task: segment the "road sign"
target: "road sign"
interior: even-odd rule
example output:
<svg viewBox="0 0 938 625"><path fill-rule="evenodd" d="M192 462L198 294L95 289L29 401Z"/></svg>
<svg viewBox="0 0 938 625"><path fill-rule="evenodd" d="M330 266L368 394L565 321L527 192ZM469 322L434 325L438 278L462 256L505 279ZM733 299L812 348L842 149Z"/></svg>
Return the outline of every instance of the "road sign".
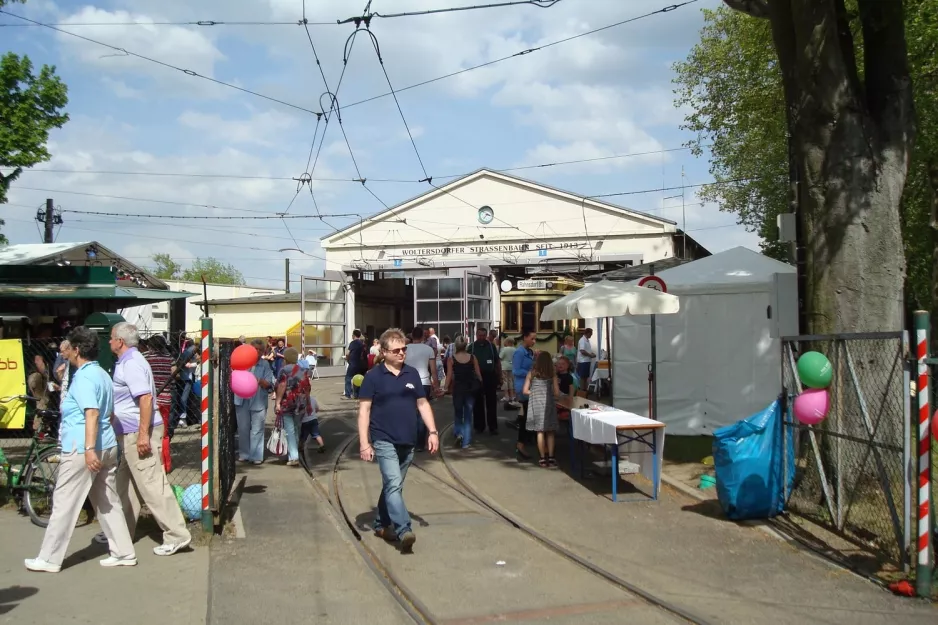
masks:
<svg viewBox="0 0 938 625"><path fill-rule="evenodd" d="M538 256L541 257L546 257L547 255L548 250L546 249L540 249L542 250L538 250Z"/></svg>
<svg viewBox="0 0 938 625"><path fill-rule="evenodd" d="M638 286L652 289L663 293L667 293L667 288L665 282L658 276L650 275L644 277L639 281Z"/></svg>
<svg viewBox="0 0 938 625"><path fill-rule="evenodd" d="M401 267L402 265L402 259L394 259L393 262L393 266L396 267Z"/></svg>

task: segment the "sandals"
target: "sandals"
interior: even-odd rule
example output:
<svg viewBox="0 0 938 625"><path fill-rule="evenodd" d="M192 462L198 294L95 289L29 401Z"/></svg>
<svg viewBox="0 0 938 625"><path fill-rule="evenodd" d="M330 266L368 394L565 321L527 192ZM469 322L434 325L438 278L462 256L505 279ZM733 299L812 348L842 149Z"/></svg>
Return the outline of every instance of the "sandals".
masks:
<svg viewBox="0 0 938 625"><path fill-rule="evenodd" d="M541 457L539 461L538 460L538 465L543 468L557 468L558 464L555 458L551 456Z"/></svg>
<svg viewBox="0 0 938 625"><path fill-rule="evenodd" d="M548 458L544 457L541 457L538 462L538 465L543 468L547 468L548 466Z"/></svg>

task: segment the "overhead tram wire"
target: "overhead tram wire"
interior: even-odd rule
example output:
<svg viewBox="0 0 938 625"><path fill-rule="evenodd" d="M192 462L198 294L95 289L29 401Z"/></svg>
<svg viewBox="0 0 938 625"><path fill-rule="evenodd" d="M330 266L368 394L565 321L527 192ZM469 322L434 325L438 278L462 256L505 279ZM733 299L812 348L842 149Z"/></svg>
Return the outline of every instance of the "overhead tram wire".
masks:
<svg viewBox="0 0 938 625"><path fill-rule="evenodd" d="M37 23L20 24L6 23L0 24L0 27L30 27L41 26L64 27L120 27L143 26L194 26L198 27L229 26L297 26L301 23L297 21L240 21L218 20L200 20L196 21L135 21L113 22L72 22L50 23L41 24ZM306 22L312 26L339 26L341 22L337 20L329 22Z"/></svg>
<svg viewBox="0 0 938 625"><path fill-rule="evenodd" d="M528 5L540 8L549 8L561 1L559 0L516 0L478 5L461 6L437 9L431 9L390 14L382 14L377 12L369 13L366 17L370 18L376 17L385 19L407 17L422 16L446 13L495 8L503 8L524 5ZM338 23L347 23L361 18L349 18Z"/></svg>
<svg viewBox="0 0 938 625"><path fill-rule="evenodd" d="M420 87L503 62L514 58L528 55L542 50L614 28L659 14L667 13L697 2L699 0L687 0L681 3L670 5L654 11L583 32L535 47L526 49L503 57L465 68L403 87L395 91L399 93ZM386 97L392 95L391 91L348 104L343 108L349 108Z"/></svg>
<svg viewBox="0 0 938 625"><path fill-rule="evenodd" d="M159 218L211 220L253 220L280 219L279 213L241 209L204 204L200 204L145 198L120 196L53 189L23 187L17 185L14 189L37 191L60 194L70 194L84 196L157 203L190 207L258 213L258 216L234 216L230 215L212 216L181 216L155 215ZM666 192L675 190L732 184L762 180L762 177L749 177L671 187L660 187L637 190L624 191L584 196L585 199L598 199L602 198ZM98 211L80 211L66 208L64 212L79 212L87 214L98 214L110 216L137 217L154 217L154 215L135 213L114 213ZM334 214L323 216L328 218L359 217L359 214ZM309 215L287 215L287 219L310 219ZM386 208L391 209L383 200L377 198ZM378 221L374 218L363 221ZM460 202L466 203L457 197Z"/></svg>
<svg viewBox="0 0 938 625"><path fill-rule="evenodd" d="M189 76L200 78L221 86L226 87L298 110L318 116L322 116L322 113L270 96L207 76L198 73L193 70L184 68L137 53L81 35L4 10L0 8L0 14L4 14L54 31L75 38L116 51L123 55L133 57L171 69L181 72Z"/></svg>
<svg viewBox="0 0 938 625"><path fill-rule="evenodd" d="M203 178L285 181L297 179L287 176L266 176L210 173L160 172L110 170L76 170L45 168L24 169L22 173L60 173L74 175L114 175L193 178ZM497 173L502 173L596 162L685 151L690 151L692 147L679 147L639 152L614 154L588 158L491 169ZM360 183L359 179L345 178L313 178L314 182L343 183ZM372 182L414 184L420 181L412 179L368 178ZM465 172L434 177L437 179L452 179L464 177L474 172ZM709 143L702 146L709 147Z"/></svg>
<svg viewBox="0 0 938 625"><path fill-rule="evenodd" d="M424 176L420 182L425 182L435 189L446 194L478 211L479 208L453 194L444 188L433 184L433 177L428 173L400 104L386 68L380 50L380 46L376 36L371 31L367 24L364 32L368 33L383 73L399 113ZM540 239L544 244L548 243L545 239L529 234L507 222L498 219L507 225L515 228L522 234L531 239L536 240ZM576 253L566 249L578 262L581 257Z"/></svg>

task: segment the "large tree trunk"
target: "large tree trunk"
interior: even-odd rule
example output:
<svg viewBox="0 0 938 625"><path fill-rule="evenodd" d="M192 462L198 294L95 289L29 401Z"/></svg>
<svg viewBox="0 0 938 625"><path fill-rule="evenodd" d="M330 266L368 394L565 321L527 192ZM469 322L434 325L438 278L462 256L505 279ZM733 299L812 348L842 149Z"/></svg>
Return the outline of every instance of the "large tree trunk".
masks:
<svg viewBox="0 0 938 625"><path fill-rule="evenodd" d="M911 154L914 131L911 82L907 65L902 0L857 0L863 36L864 79L861 83L844 0L723 0L728 6L770 21L781 70L798 172L798 205L806 284L804 303L809 334L903 330L905 265L900 207ZM847 343L859 388L855 388L843 348L834 355L835 379L831 387L832 406L823 428L862 440L870 438L865 420L867 413L877 430L876 439L901 445L904 393L901 370L896 368L898 345L896 341L862 341ZM837 436L825 436L822 442L828 479L835 485L834 499L848 511L853 501L877 490L878 472L868 445ZM882 527L862 527L863 519L852 519L863 531L880 534ZM868 413L858 401L862 394ZM885 509L876 512L889 518Z"/></svg>
<svg viewBox="0 0 938 625"><path fill-rule="evenodd" d="M810 333L882 331L903 329L903 288L905 268L900 217L900 203L909 163L913 136L912 93L906 58L902 0L859 0L864 42L864 85L860 80L843 0L724 0L730 7L770 20L782 72L799 173L799 215L807 281L805 303Z"/></svg>

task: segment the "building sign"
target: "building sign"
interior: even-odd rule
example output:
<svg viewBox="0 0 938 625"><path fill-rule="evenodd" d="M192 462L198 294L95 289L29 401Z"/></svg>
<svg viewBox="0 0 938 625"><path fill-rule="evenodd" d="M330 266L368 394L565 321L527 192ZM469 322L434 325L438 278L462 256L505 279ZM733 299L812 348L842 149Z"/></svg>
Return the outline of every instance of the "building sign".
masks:
<svg viewBox="0 0 938 625"><path fill-rule="evenodd" d="M519 280L517 283L517 288L521 290L544 290L553 288L553 282L542 280Z"/></svg>
<svg viewBox="0 0 938 625"><path fill-rule="evenodd" d="M587 241L551 242L507 244L475 245L413 248L406 248L398 250L387 250L388 256L419 257L457 255L475 255L482 254L515 253L523 254L537 251L539 255L546 255L547 250L569 250L588 249L590 245Z"/></svg>

